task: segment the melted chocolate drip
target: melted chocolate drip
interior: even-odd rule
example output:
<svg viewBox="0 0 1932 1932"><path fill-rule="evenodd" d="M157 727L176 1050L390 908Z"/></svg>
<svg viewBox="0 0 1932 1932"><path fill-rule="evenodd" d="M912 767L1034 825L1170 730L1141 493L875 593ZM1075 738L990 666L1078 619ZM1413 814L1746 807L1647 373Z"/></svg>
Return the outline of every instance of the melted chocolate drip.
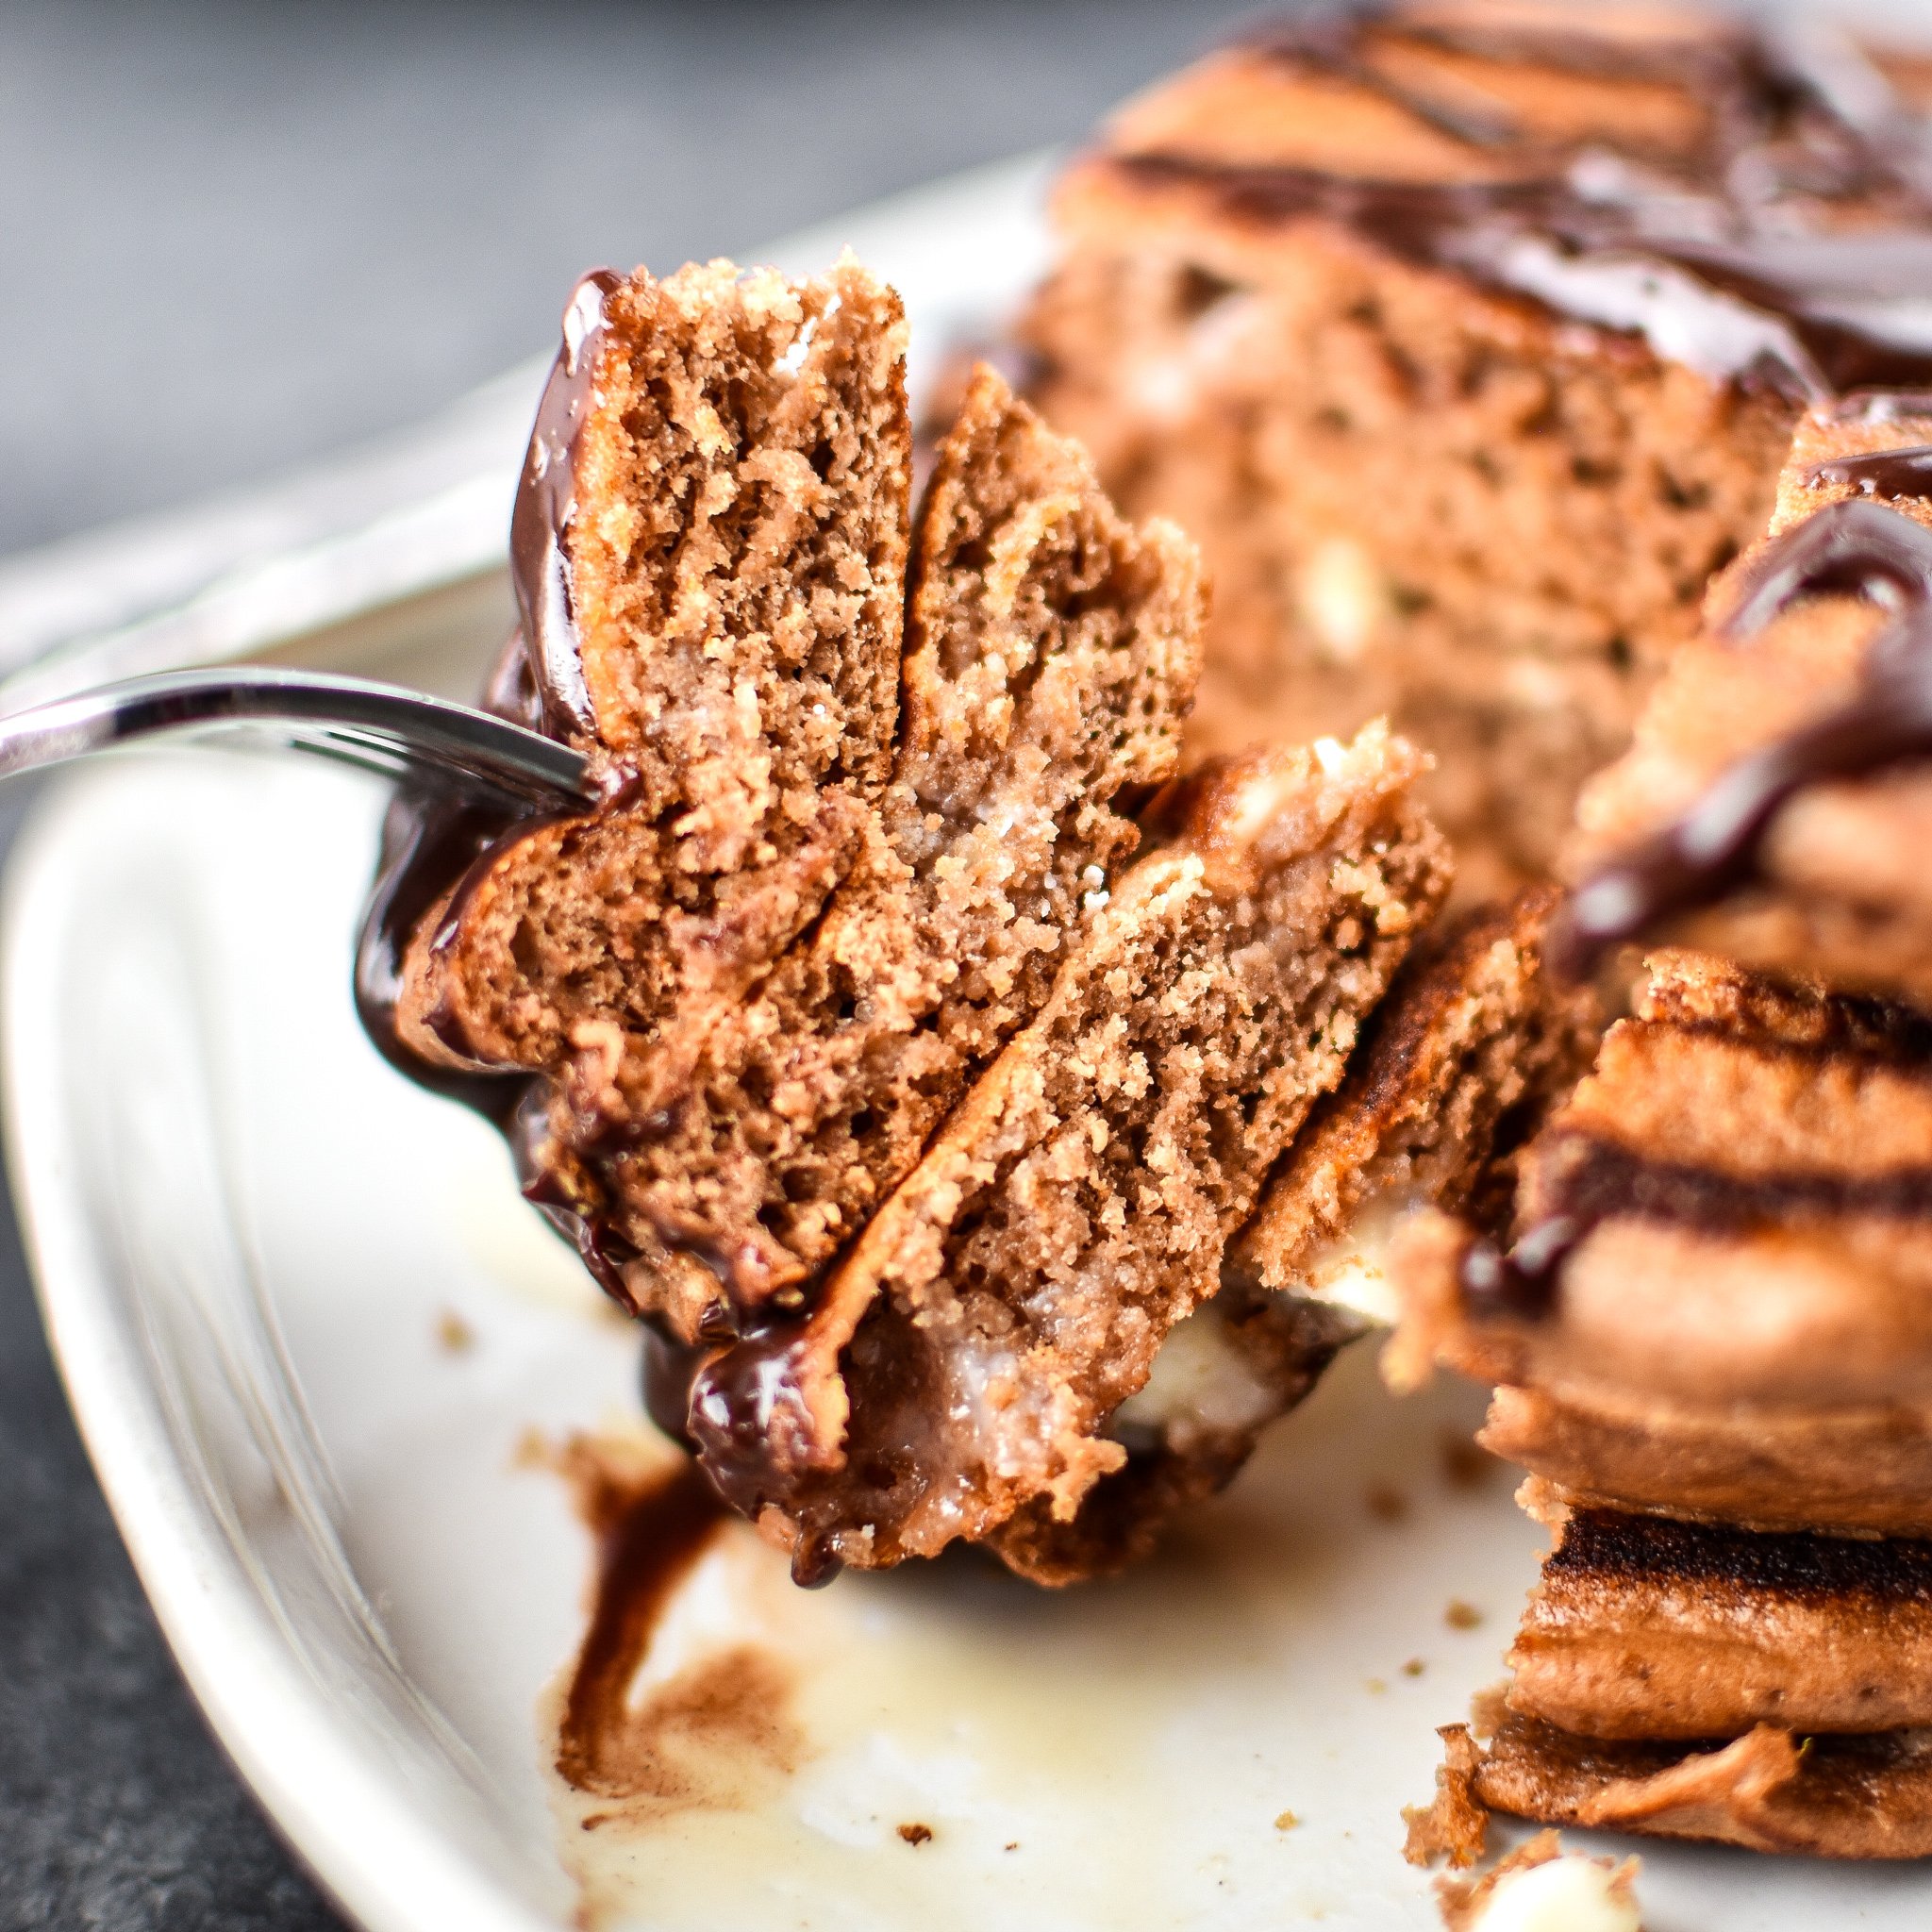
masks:
<svg viewBox="0 0 1932 1932"><path fill-rule="evenodd" d="M791 1316L722 1342L685 1343L653 1329L646 1336L641 1382L646 1408L656 1425L691 1452L715 1491L734 1510L754 1521L767 1505L795 1502L795 1485L785 1481L782 1463L773 1453L774 1439L809 1440L811 1429L796 1371L807 1341L805 1317ZM791 1558L792 1580L805 1589L830 1583L843 1567L841 1559L808 1533L798 1539Z"/></svg>
<svg viewBox="0 0 1932 1932"><path fill-rule="evenodd" d="M1714 905L1757 874L1764 838L1780 808L1798 791L1822 782L1858 777L1932 756L1932 528L1857 498L1829 508L1770 546L1730 621L1730 629L1754 630L1808 593L1857 591L1897 605L1899 612L1869 646L1859 691L1850 703L1743 758L1722 774L1685 814L1637 846L1598 869L1574 891L1553 937L1552 958L1572 976L1586 974L1609 948L1653 930L1665 921Z"/></svg>
<svg viewBox="0 0 1932 1932"><path fill-rule="evenodd" d="M620 1307L634 1315L641 1311L624 1271L640 1257L638 1248L608 1224L594 1202L573 1193L558 1164L545 1157L549 1120L549 1091L541 1076L532 1075L523 1082L523 1095L513 1116L502 1124L509 1141L521 1192L564 1240L574 1245L593 1279Z"/></svg>
<svg viewBox="0 0 1932 1932"><path fill-rule="evenodd" d="M1664 1160L1610 1138L1569 1126L1544 1142L1541 1174L1543 1210L1507 1253L1490 1241L1474 1241L1462 1253L1457 1278L1464 1308L1476 1319L1537 1319L1550 1313L1560 1289L1562 1273L1577 1248L1604 1222L1620 1217L1722 1235L1740 1235L1797 1219L1832 1224L1861 1218L1922 1224L1932 1220L1932 1167L1907 1164L1852 1174L1799 1168L1739 1172L1718 1165ZM1837 996L1832 1034L1820 1041L1757 1041L1759 1054L1923 1066L1927 1057L1926 1024L1923 1017L1873 1001Z"/></svg>
<svg viewBox="0 0 1932 1932"><path fill-rule="evenodd" d="M1766 549L1750 571L1722 627L1728 636L1749 637L1805 597L1824 594L1860 594L1882 604L1915 606L1932 602L1932 532L1912 519L1861 500L1832 504L1785 533Z"/></svg>
<svg viewBox="0 0 1932 1932"><path fill-rule="evenodd" d="M404 955L414 932L441 897L452 876L459 876L516 822L513 808L448 794L437 796L411 790L398 793L391 801L384 824L377 875L358 941L355 969L355 994L358 1014L369 1037L392 1065L431 1090L472 1106L501 1125L515 1112L524 1084L518 1077L431 1068L400 1040L395 1023Z"/></svg>
<svg viewBox="0 0 1932 1932"><path fill-rule="evenodd" d="M589 403L606 327L605 302L622 279L607 269L583 276L565 308L562 343L541 399L512 514L510 551L513 586L523 623L507 645L489 681L482 708L554 738L584 740L594 734L571 608L564 538L574 508L575 444ZM425 779L400 789L386 821L376 883L365 911L357 959L356 991L358 1012L374 1042L394 1065L432 1090L467 1102L503 1124L516 1113L529 1082L514 1073L449 1073L420 1060L397 1038L395 1014L404 950L425 916L446 897L453 913L508 841L543 821L535 811L479 800ZM455 1054L467 1055L467 1043L429 1020Z"/></svg>
<svg viewBox="0 0 1932 1932"><path fill-rule="evenodd" d="M507 1126L523 1099L527 1080L515 1073L452 1070L429 1065L407 1046L398 1036L396 1015L405 953L419 926L452 888L488 861L504 842L541 819L531 807L484 797L425 774L399 787L385 818L375 882L364 912L356 958L355 993L358 1014L368 1035L391 1064L429 1090L471 1106L501 1126ZM537 728L539 709L522 634L510 637L489 680L481 708L514 723Z"/></svg>
<svg viewBox="0 0 1932 1932"><path fill-rule="evenodd" d="M1467 106L1439 102L1378 71L1366 53L1361 21L1351 12L1316 8L1296 19L1268 22L1238 44L1256 52L1318 71L1384 96L1439 131L1475 146L1501 147L1508 145L1513 130L1506 118Z"/></svg>
<svg viewBox="0 0 1932 1932"><path fill-rule="evenodd" d="M693 1348L650 1330L643 1363L643 1400L655 1422L698 1457L698 1466L605 1532L606 1563L597 1609L572 1690L559 1767L594 1768L598 1737L644 1645L657 1605L695 1555L724 1500L754 1519L776 1479L767 1434L804 1413L793 1367L805 1326L798 1316L738 1337L721 1302L724 1331ZM547 1158L548 1088L541 1074L435 1069L408 1050L396 1032L404 949L438 905L444 908L429 944L443 945L459 926L466 899L510 840L525 836L541 818L416 786L398 794L387 824L381 866L358 948L357 996L365 1025L388 1058L418 1082L482 1109L509 1138L524 1194L578 1251L594 1278L622 1306L638 1312L624 1274L640 1253L606 1221L597 1200L579 1197L575 1173ZM522 622L491 677L485 708L555 737L594 742L594 727L579 654L565 541L575 505L575 445L591 399L608 301L621 278L601 269L580 280L564 313L563 342L539 408L511 521L511 572ZM793 1577L809 1587L830 1581L841 1563L808 1538L793 1557ZM451 1017L431 1013L425 1022L457 1057L471 1047ZM606 810L625 805L628 775L614 772L602 802ZM727 1285L733 1275L726 1259L691 1247Z"/></svg>
<svg viewBox="0 0 1932 1932"><path fill-rule="evenodd" d="M403 1042L396 1028L404 957L414 934L440 902L458 907L470 885L487 873L505 845L557 815L507 800L487 799L427 774L400 786L386 815L375 885L364 911L356 958L355 993L358 1015L372 1041L391 1063L428 1090L470 1105L507 1131L526 1097L530 1078L521 1073L476 1067L460 1071L429 1064ZM488 683L481 708L528 728L540 728L542 709L521 632L510 636ZM427 1022L456 1055L467 1057L467 1042L438 1015Z"/></svg>
<svg viewBox="0 0 1932 1932"><path fill-rule="evenodd" d="M791 1316L708 1353L695 1368L690 1380L686 1425L700 1463L720 1494L737 1510L755 1521L764 1506L791 1501L781 1456L774 1456L774 1442L810 1441L814 1432L800 1384L799 1365L808 1342L806 1320ZM841 1560L810 1536L800 1536L791 1560L794 1583L814 1589L831 1581L842 1567Z"/></svg>
<svg viewBox="0 0 1932 1932"><path fill-rule="evenodd" d="M563 341L539 406L512 514L510 550L513 584L525 637L530 641L530 667L547 727L556 736L594 735L594 721L585 681L574 612L565 537L575 509L575 445L593 394L594 377L607 332L606 303L623 281L612 270L601 269L588 273L575 288L563 315Z"/></svg>
<svg viewBox="0 0 1932 1932"><path fill-rule="evenodd" d="M687 1344L654 1326L646 1327L641 1372L641 1386L645 1410L655 1426L695 1457L698 1446L691 1435L690 1425L692 1385L710 1350L707 1346Z"/></svg>
<svg viewBox="0 0 1932 1932"><path fill-rule="evenodd" d="M1932 499L1932 444L1920 444L1902 449L1840 458L1818 465L1805 478L1807 488L1850 487L1864 496L1890 500L1902 498Z"/></svg>
<svg viewBox="0 0 1932 1932"><path fill-rule="evenodd" d="M1837 62L1807 64L1790 42L1722 28L1647 45L1585 30L1406 19L1398 9L1321 13L1270 28L1244 43L1252 50L1358 86L1488 158L1522 164L1510 179L1455 182L1362 179L1292 166L1242 165L1161 150L1115 156L1111 165L1149 185L1191 185L1209 192L1237 219L1265 226L1312 216L1348 226L1403 260L1451 272L1566 317L1648 337L1659 354L1717 377L1769 386L1813 403L1861 386L1895 388L1932 378L1932 356L1916 323L1932 290L1932 158L1922 123L1892 96L1881 75L1848 46L1856 85L1847 86ZM1660 157L1602 132L1587 144L1550 143L1519 125L1500 99L1493 112L1471 104L1466 87L1441 97L1388 62L1399 42L1616 80L1667 85L1707 108L1707 132L1690 153ZM1856 203L1856 222L1833 204Z"/></svg>
<svg viewBox="0 0 1932 1932"><path fill-rule="evenodd" d="M1457 1282L1465 1307L1477 1318L1542 1317L1554 1307L1563 1267L1594 1224L1594 1220L1556 1213L1531 1224L1507 1253L1489 1241L1477 1241L1465 1249L1457 1269Z"/></svg>

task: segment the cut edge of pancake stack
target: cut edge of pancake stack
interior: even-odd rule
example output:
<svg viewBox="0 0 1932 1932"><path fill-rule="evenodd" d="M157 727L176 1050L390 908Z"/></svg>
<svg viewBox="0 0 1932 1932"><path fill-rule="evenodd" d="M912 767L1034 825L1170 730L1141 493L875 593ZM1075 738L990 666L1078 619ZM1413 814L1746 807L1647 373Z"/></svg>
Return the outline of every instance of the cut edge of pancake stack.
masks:
<svg viewBox="0 0 1932 1932"><path fill-rule="evenodd" d="M1586 792L1557 947L1581 968L1620 941L1651 941L1630 1016L1610 1028L1594 1068L1523 1153L1511 1247L1441 1214L1411 1219L1391 1262L1404 1314L1384 1367L1396 1386L1411 1386L1439 1362L1496 1386L1482 1442L1531 1473L1519 1498L1554 1538L1508 1657L1513 1675L1464 1725L1450 1726L1436 1805L1412 1818L1412 1853L1474 1858L1489 1808L1535 1820L1848 1859L1932 1855L1932 1063L1924 955L1911 944L1930 897L1924 861L1907 863L1932 776L1932 400L1875 396L1807 416L1798 427L1770 534L1712 586L1707 630L1672 662L1624 758Z"/></svg>
<svg viewBox="0 0 1932 1932"><path fill-rule="evenodd" d="M650 1407L808 1580L975 1541L1035 1581L1060 1585L1139 1558L1176 1509L1222 1487L1363 1323L1335 1287L1375 1280L1391 1206L1498 1199L1511 1129L1574 1076L1591 1022L1541 965L1549 891L1434 929L1451 875L1447 846L1411 794L1428 760L1384 725L1175 771L1197 664L1203 592L1192 547L1173 526L1116 516L1082 451L982 370L912 513L902 316L895 294L849 258L815 282L713 263L658 279L597 271L578 287L533 439L512 533L522 618L489 702L588 751L606 789L588 814L507 823L431 796L399 800L358 968L364 1018L399 1065L489 1112L512 1139L525 1188L650 1335Z"/></svg>

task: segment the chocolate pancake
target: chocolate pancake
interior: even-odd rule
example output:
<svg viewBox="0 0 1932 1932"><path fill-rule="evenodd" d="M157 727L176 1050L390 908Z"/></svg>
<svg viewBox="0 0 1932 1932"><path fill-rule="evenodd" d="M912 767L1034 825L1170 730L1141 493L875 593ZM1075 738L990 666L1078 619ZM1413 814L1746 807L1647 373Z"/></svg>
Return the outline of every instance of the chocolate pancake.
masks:
<svg viewBox="0 0 1932 1932"><path fill-rule="evenodd" d="M1764 1721L1804 1732L1872 1732L1924 1725L1932 1719L1932 1543L1900 1539L1846 1539L1806 1533L1774 1535L1593 1508L1561 1509L1555 1517L1556 1543L1533 1590L1510 1654L1509 1708L1598 1739L1694 1740L1739 1735Z"/></svg>
<svg viewBox="0 0 1932 1932"><path fill-rule="evenodd" d="M1265 1421L1300 1397L1354 1324L1252 1294L1191 1322L1221 1287L1224 1249L1448 889L1447 848L1409 798L1424 758L1383 727L1220 764L1171 784L1197 666L1204 591L1193 549L1173 526L1121 520L1079 451L983 369L941 447L908 545L897 299L847 260L822 285L710 268L581 284L533 438L511 546L525 625L492 689L493 704L589 749L607 784L595 811L545 824L491 824L431 797L403 802L362 952L364 1016L400 1064L490 1111L512 1135L529 1197L572 1233L604 1286L654 1326L646 1400L731 1501L791 1550L801 1581L981 1540L1041 1580L1066 1581L1143 1553L1163 1515L1227 1480Z"/></svg>
<svg viewBox="0 0 1932 1932"><path fill-rule="evenodd" d="M1174 773L1197 670L1204 591L1192 545L1165 524L1136 530L1112 512L1078 447L1048 431L991 369L980 370L939 454L917 526L903 675L903 715L891 780L868 818L863 850L810 929L749 999L612 1038L587 1038L563 1068L548 1139L594 1189L599 1221L643 1254L665 1248L705 1256L717 1278L697 1307L637 1295L692 1339L707 1311L743 1321L768 1302L792 1307L900 1179L976 1074L1044 1001L1067 941L1106 900L1115 869L1140 841L1125 811Z"/></svg>
<svg viewBox="0 0 1932 1932"><path fill-rule="evenodd" d="M667 277L587 275L565 312L565 343L543 396L512 524L512 562L524 628L498 682L498 701L592 753L612 780L608 808L476 839L471 852L433 851L391 886L391 901L434 911L391 941L399 971L364 1007L389 1000L398 1043L420 1062L460 1071L554 1068L582 1025L640 1028L743 995L816 911L861 846L869 802L889 776L903 622L909 465L902 311L896 295L850 260L803 284L718 262Z"/></svg>
<svg viewBox="0 0 1932 1932"><path fill-rule="evenodd" d="M1494 1455L1536 1472L1577 1501L1771 1531L1811 1529L1920 1538L1932 1536L1932 1407L1893 1403L1830 1407L1704 1402L1598 1386L1529 1387L1505 1384L1496 1388L1478 1441Z"/></svg>
<svg viewBox="0 0 1932 1932"><path fill-rule="evenodd" d="M801 1318L724 1347L695 1366L688 1424L715 1483L809 1574L832 1559L872 1567L935 1552L958 1538L989 1540L1014 1565L1054 1582L1108 1558L1121 1542L1119 1491L1097 1502L1117 1522L1089 1530L1078 1522L1087 1497L1131 1458L1108 1423L1147 1383L1165 1338L1220 1289L1225 1242L1250 1215L1260 1183L1320 1094L1340 1081L1356 1033L1448 885L1442 843L1407 798L1421 760L1377 726L1350 745L1262 753L1195 781L1170 841L1138 862L1066 959L1039 1015L1003 1049ZM1185 1416L1165 1419L1166 1476L1129 1487L1142 1505L1180 1499L1179 1462L1226 1460L1210 1411L1189 1437ZM1283 1367L1305 1388L1311 1374L1290 1358ZM1279 1338L1257 1332L1278 1362Z"/></svg>
<svg viewBox="0 0 1932 1932"><path fill-rule="evenodd" d="M1258 1208L1229 1255L1232 1274L1265 1290L1316 1295L1387 1319L1394 1307L1383 1279L1389 1244L1405 1217L1425 1205L1466 1213L1480 1222L1508 1210L1514 1158L1547 1107L1587 1066L1601 1026L1591 992L1557 979L1544 969L1542 941L1558 896L1552 888L1528 889L1507 906L1474 910L1426 939L1374 1016L1342 1087L1322 1102L1264 1191Z"/></svg>
<svg viewBox="0 0 1932 1932"><path fill-rule="evenodd" d="M1757 1851L1854 1859L1905 1859L1932 1855L1932 1738L1923 1732L1895 1732L1868 1737L1795 1738L1790 1731L1765 1724L1734 1740L1698 1744L1600 1740L1570 1734L1527 1716L1504 1716L1468 1777L1472 1797L1493 1809L1544 1823L1731 1844Z"/></svg>
<svg viewBox="0 0 1932 1932"><path fill-rule="evenodd" d="M1391 1367L1398 1379L1423 1372L1433 1356L1483 1379L1545 1391L1569 1401L1655 1399L1681 1412L1741 1405L1774 1410L1911 1409L1932 1398L1932 1079L1916 1021L1866 1004L1753 986L1734 969L1681 953L1656 960L1636 1017L1610 1030L1593 1071L1523 1156L1515 1245L1507 1255L1442 1219L1410 1224L1397 1258L1407 1315ZM1731 1021L1696 1015L1730 1005Z"/></svg>

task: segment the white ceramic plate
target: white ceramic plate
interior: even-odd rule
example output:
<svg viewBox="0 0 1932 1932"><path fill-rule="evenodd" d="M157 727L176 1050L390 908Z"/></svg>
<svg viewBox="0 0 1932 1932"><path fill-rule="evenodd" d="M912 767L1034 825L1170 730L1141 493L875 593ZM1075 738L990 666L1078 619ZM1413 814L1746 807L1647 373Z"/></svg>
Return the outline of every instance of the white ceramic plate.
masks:
<svg viewBox="0 0 1932 1932"><path fill-rule="evenodd" d="M1539 1545L1503 1478L1457 1483L1441 1438L1472 1425L1474 1391L1391 1403L1359 1349L1155 1566L1119 1584L1050 1597L964 1559L799 1593L748 1530L724 1534L681 1589L646 1671L655 1685L745 1644L769 1660L790 1750L688 1764L685 1795L591 1832L549 1772L543 1697L577 1641L590 1553L560 1482L518 1453L527 1438L635 1424L636 1341L518 1198L495 1135L389 1072L358 1033L348 996L349 948L382 803L372 784L325 768L186 751L100 766L67 779L41 807L14 863L5 918L7 1131L49 1326L91 1451L158 1615L216 1729L281 1829L349 1913L377 1932L500 1932L580 1924L661 1932L1130 1927L1429 1926L1427 1881L1401 1863L1399 1806L1428 1795L1441 1724L1493 1678ZM1040 259L1033 166L936 191L774 251L788 264L821 265L847 239L903 285L922 354L972 329L1027 282ZM1932 1875L1650 1847L1641 1890L1654 1932L1926 1924ZM486 596L455 651L386 666L440 682L469 676L498 632ZM1473 1629L1444 1617L1453 1600L1482 1613Z"/></svg>

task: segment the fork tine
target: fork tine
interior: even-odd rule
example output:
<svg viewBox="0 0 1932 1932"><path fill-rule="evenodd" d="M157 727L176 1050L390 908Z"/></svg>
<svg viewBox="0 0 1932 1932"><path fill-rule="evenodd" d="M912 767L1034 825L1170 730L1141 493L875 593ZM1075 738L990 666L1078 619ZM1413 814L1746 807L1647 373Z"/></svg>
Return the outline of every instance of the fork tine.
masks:
<svg viewBox="0 0 1932 1932"><path fill-rule="evenodd" d="M411 771L441 775L468 788L544 807L590 805L598 794L587 758L579 751L503 719L450 701L374 681L271 667L160 674L93 690L0 718L0 776L39 769L157 736L249 726L269 732L286 747L345 760L391 776Z"/></svg>

